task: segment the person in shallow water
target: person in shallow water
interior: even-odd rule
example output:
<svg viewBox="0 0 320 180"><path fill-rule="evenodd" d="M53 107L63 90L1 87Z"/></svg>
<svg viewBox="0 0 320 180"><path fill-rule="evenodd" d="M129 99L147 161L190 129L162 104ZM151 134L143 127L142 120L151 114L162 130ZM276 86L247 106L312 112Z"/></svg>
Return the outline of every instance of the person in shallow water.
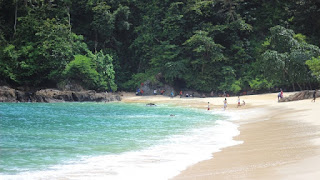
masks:
<svg viewBox="0 0 320 180"><path fill-rule="evenodd" d="M224 110L226 110L227 106L227 99L225 98L224 102L223 100L224 104Z"/></svg>

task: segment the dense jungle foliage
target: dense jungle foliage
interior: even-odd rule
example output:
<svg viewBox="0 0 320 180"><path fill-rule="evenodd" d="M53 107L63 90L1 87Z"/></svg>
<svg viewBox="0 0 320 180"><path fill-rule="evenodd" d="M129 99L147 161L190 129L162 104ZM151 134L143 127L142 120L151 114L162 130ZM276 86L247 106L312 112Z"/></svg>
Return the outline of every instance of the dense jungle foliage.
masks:
<svg viewBox="0 0 320 180"><path fill-rule="evenodd" d="M314 0L198 0L39 0L0 0L0 81L14 86L55 87L74 81L89 89L103 90L133 90L142 82L149 80L156 84L168 84L178 88L190 89L204 92L225 91L236 93L249 90L264 91L281 87L290 90L311 89L319 87L320 73L320 0Z"/></svg>

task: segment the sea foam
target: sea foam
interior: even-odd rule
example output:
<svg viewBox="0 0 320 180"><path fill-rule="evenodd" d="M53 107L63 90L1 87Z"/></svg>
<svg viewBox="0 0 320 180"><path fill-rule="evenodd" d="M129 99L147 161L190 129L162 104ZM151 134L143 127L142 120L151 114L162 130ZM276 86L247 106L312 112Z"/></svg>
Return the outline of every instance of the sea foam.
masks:
<svg viewBox="0 0 320 180"><path fill-rule="evenodd" d="M232 139L239 134L238 126L231 121L238 119L237 115L229 111L227 119L216 120L212 126L192 129L188 132L178 135L173 135L161 141L161 143L139 151L133 151L120 154L107 155L92 157L84 157L76 161L68 162L62 165L56 165L44 171L25 172L15 175L2 175L2 179L108 179L121 180L125 179L154 180L163 180L171 178L177 175L189 166L196 164L198 162L212 158L212 153L218 152L223 148L243 143ZM217 113L226 115L226 112L208 112L214 115Z"/></svg>

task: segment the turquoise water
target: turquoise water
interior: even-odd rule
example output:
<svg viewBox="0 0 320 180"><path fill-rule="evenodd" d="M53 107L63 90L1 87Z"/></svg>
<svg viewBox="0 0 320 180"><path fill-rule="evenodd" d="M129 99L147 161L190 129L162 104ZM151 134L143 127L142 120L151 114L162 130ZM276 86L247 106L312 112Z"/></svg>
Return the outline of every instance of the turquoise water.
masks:
<svg viewBox="0 0 320 180"><path fill-rule="evenodd" d="M116 156L112 161L118 161L123 154L130 152L144 152L149 148L156 148L158 152L162 151L160 145L168 144L170 138L180 138L170 145L166 145L164 148L171 148L186 140L186 144L188 144L192 133L196 134L194 130L204 128L208 128L217 126L216 120L225 119L220 115L209 113L203 110L198 110L189 108L174 107L167 105L161 105L154 107L149 107L144 104L105 103L0 103L0 174L5 175L17 175L23 173L29 173L43 171L47 170L58 165L68 165L78 162L82 162L93 157L106 156L109 161L111 155ZM203 136L213 136L212 128L210 133ZM207 132L203 129L199 132ZM152 154L157 153L153 150ZM128 163L124 162L123 166Z"/></svg>

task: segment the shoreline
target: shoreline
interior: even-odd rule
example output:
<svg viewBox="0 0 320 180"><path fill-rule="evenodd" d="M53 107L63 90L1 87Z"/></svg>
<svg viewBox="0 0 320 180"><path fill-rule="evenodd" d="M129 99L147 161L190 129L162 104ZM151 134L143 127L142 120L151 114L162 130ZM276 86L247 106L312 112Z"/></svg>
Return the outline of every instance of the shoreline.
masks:
<svg viewBox="0 0 320 180"><path fill-rule="evenodd" d="M134 129L137 128L138 136L147 136L149 133L143 133L145 128L140 129L139 122L144 122L147 118L151 126L146 129L155 129L155 133L150 134L152 139L152 134L155 134L155 143L146 143L147 146L143 146L132 151L130 148L122 153L114 153L89 157L85 157L79 161L71 161L64 163L51 166L42 170L21 172L10 176L10 174L1 176L3 179L20 178L28 177L34 179L41 179L44 175L49 178L56 179L66 178L77 179L84 177L102 179L129 179L134 176L137 179L168 179L178 174L189 165L197 163L201 160L205 160L210 158L212 152L215 152L224 147L234 145L233 137L239 134L237 126L230 122L224 122L222 117L214 117L204 109L202 110L191 108L176 107L171 104L161 104L157 107L148 107L142 103L136 104L132 102L134 108L130 108L130 103L115 102L114 105L125 108L114 114L125 115L121 113L127 109L129 114L131 110L138 111L142 109L149 112L142 112L137 115L130 115L128 121L131 121ZM95 114L109 109L104 106L113 106L113 104L91 103L87 103L85 107L89 108L88 112ZM63 107L67 107L70 105L78 106L79 104L62 103ZM130 145L141 142L147 142L148 138L136 141ZM31 104L34 106L49 106L46 104L39 104ZM157 121L162 124L166 123L168 126L157 125ZM157 133L162 132L168 136L163 136ZM135 121L133 117L141 119L141 121ZM170 117L171 112L175 114L175 117ZM153 120L154 114L159 117ZM158 113L149 113L154 110ZM90 119L90 114L85 113ZM15 106L19 106L19 104L11 104ZM167 130L173 132L167 134ZM96 106L101 108L97 108L90 106ZM125 129L130 129L127 125ZM207 138L214 136L217 138ZM123 137L128 137L127 134ZM172 131L169 129L176 129ZM46 108L50 111L50 108ZM96 111L91 110L96 109Z"/></svg>
<svg viewBox="0 0 320 180"><path fill-rule="evenodd" d="M232 123L237 133L231 135L224 129L214 130L206 134L205 138L201 137L197 139L196 143L185 143L186 147L195 146L198 142L202 149L194 151L183 158L183 167L174 170L175 165L166 165L167 170L154 166L157 159L166 159L170 153L180 154L176 147L178 143L173 143L174 147L165 148L166 153L158 154L151 153L149 161L151 166L142 168L138 174L149 179L172 179L176 180L203 179L293 179L319 179L320 175L320 171L318 167L320 160L320 123L319 118L320 100L315 103L311 103L311 99L297 101L277 103L277 93L257 95L240 96L241 101L245 99L246 105L237 108L237 101L238 97L226 97L229 103L226 111L223 111L223 103L224 97L196 98L184 98L176 97L172 98L160 95L154 96L136 96L132 93L124 93L122 102L127 103L152 103L156 104L182 107L186 110L193 109L199 109L206 114L218 114L227 117L226 121ZM60 171L73 178L77 178L84 174L89 177L109 176L110 167L105 163L102 167L97 158L92 158L87 161L93 163L88 167L96 167L92 170L84 170L78 174L72 170L84 168L79 164L73 164L63 167ZM219 140L224 143L226 135L230 135L228 138L236 143L227 144L214 150L210 148L203 148L207 144L207 140ZM170 176L166 177L154 175L158 173L162 174L168 171ZM191 138L196 137L204 131L200 131L194 134L190 134ZM139 162L140 158L135 160L131 160L132 167ZM58 178L53 171L48 171L50 176ZM210 101L210 111L206 112ZM124 159L131 159L132 157L124 156ZM285 96L287 96L295 93L286 93ZM204 149L206 158L204 158L203 154ZM144 157L146 154L137 154ZM41 174L37 174L40 180ZM142 157L142 162L146 161ZM187 153L180 153L184 155Z"/></svg>
<svg viewBox="0 0 320 180"><path fill-rule="evenodd" d="M209 160L200 162L190 167L183 171L177 176L173 178L174 180L189 179L300 179L304 178L311 179L318 179L320 176L320 170L317 168L320 161L320 122L316 121L318 117L320 106L319 102L311 103L310 100L306 100L282 103L276 103L265 97L265 99L258 97L253 97L252 104L254 104L264 111L259 115L250 115L243 117L237 122L240 126L240 135L233 139L245 142L239 145L228 147L217 153L213 153L213 157Z"/></svg>
<svg viewBox="0 0 320 180"><path fill-rule="evenodd" d="M226 147L219 152L213 153L211 159L203 161L189 167L177 176L172 178L173 180L190 179L299 179L303 178L312 179L318 179L320 176L320 170L317 168L320 161L320 121L316 121L320 113L320 100L313 103L309 99L297 101L278 103L276 98L277 94L273 93L271 94L241 96L241 102L243 99L247 102L245 107L236 108L237 97L227 97L229 104L226 113L231 112L239 113L239 120L232 121L239 125L240 136L235 136L233 140L245 142L238 145ZM205 109L208 101L212 105L209 107L215 111L222 111L223 101L224 98L217 97L213 98L182 98L176 97L172 99L165 97L152 96L144 97L124 96L123 102L160 103L168 103L181 106ZM286 93L285 96L287 96L295 93Z"/></svg>

